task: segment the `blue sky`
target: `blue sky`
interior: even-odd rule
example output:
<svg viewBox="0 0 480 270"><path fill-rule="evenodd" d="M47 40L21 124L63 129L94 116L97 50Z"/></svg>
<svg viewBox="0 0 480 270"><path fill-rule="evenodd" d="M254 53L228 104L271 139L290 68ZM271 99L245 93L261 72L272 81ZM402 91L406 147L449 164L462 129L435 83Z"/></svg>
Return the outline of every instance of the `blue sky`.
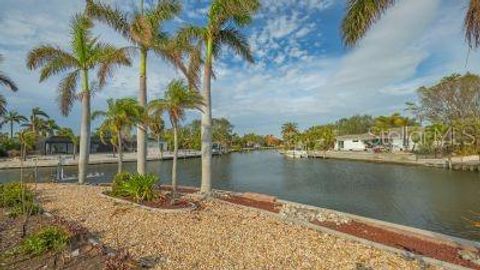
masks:
<svg viewBox="0 0 480 270"><path fill-rule="evenodd" d="M463 16L467 6L467 0L403 0L398 2L368 34L355 49L348 49L343 46L338 31L346 0L262 0L263 8L255 19L255 23L244 30L254 51L256 63L252 65L245 63L227 51L217 60L216 67L218 78L213 84L213 117L227 117L235 126L236 131L240 133L252 132L279 134L281 124L287 121L295 121L303 128L316 124L321 124L357 113L384 114L403 110L405 102L415 100L415 91L419 86L431 84L450 73L480 72L480 55L473 51L467 61L468 50L463 40ZM62 117L55 102L56 88L59 78L54 78L42 84L38 83L39 73L28 71L25 67L25 56L32 47L43 43L63 45L69 44L68 29L70 17L83 9L84 0L0 0L0 52L6 58L0 69L10 75L21 88L16 94L0 89L8 100L10 108L28 115L32 106L40 106L61 124L78 130L80 116L78 104L67 119ZM93 109L104 108L106 99L112 97L135 96L138 86L136 58L133 67L119 69L105 88L93 98ZM161 96L166 85L172 79L180 76L172 67L151 56L149 63L148 85L150 98ZM184 23L202 23L209 0L185 0L183 14L168 26L169 31ZM95 31L102 39L118 45L125 45L125 40L105 27L98 26ZM103 0L128 9L138 4L140 0ZM189 118L200 117L192 113Z"/></svg>

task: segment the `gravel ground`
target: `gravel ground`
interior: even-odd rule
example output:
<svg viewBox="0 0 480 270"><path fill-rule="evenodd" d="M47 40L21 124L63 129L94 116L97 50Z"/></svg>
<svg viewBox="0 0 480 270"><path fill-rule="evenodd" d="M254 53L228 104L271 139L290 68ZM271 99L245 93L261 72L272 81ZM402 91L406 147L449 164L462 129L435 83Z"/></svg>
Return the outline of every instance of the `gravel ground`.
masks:
<svg viewBox="0 0 480 270"><path fill-rule="evenodd" d="M202 209L190 213L178 214L162 214L131 206L116 203L98 195L105 188L92 186L42 184L38 187L44 207L51 212L80 223L92 232L99 235L102 242L116 249L126 248L137 259L155 263L154 269L424 269L420 263L383 251L299 226L286 224L277 219L256 211L234 206L217 200L205 202Z"/></svg>

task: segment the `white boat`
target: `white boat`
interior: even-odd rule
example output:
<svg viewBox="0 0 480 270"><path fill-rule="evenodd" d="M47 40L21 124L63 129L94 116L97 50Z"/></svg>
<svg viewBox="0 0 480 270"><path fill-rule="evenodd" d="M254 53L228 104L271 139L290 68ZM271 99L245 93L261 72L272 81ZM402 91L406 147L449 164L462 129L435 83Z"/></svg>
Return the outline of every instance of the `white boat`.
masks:
<svg viewBox="0 0 480 270"><path fill-rule="evenodd" d="M308 158L308 153L304 150L287 150L282 153L287 157L292 158Z"/></svg>

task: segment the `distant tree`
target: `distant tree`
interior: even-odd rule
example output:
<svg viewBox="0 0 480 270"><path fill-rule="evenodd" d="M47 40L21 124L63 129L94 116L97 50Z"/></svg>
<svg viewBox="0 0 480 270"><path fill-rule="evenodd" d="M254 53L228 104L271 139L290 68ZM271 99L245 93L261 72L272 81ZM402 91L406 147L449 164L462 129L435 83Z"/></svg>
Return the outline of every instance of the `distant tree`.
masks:
<svg viewBox="0 0 480 270"><path fill-rule="evenodd" d="M309 150L320 150L325 151L333 148L335 142L335 138L334 127L331 125L325 125L321 126L315 126L311 127L302 133L302 139L305 147Z"/></svg>
<svg viewBox="0 0 480 270"><path fill-rule="evenodd" d="M9 123L10 125L10 138L13 139L14 133L13 134L14 124L20 124L20 123L28 121L26 117L20 114L16 111L12 110L12 111L7 112L5 116L4 117L3 123Z"/></svg>
<svg viewBox="0 0 480 270"><path fill-rule="evenodd" d="M148 115L148 127L152 136L154 136L157 141L158 146L159 148L159 152L160 158L163 158L163 148L161 145L162 134L163 136L165 132L165 123L163 119L163 112L159 111L154 111L149 114Z"/></svg>
<svg viewBox="0 0 480 270"><path fill-rule="evenodd" d="M233 130L234 126L226 119L225 118L215 119L214 117L213 122L213 140L221 145L226 148L229 148L231 143Z"/></svg>
<svg viewBox="0 0 480 270"><path fill-rule="evenodd" d="M337 130L337 135L341 135L360 134L368 132L370 128L374 125L374 118L370 115L355 115L348 118L343 118L337 121L336 121L335 125Z"/></svg>
<svg viewBox="0 0 480 270"><path fill-rule="evenodd" d="M419 103L416 107L418 113L424 116L426 120L432 123L442 122L443 123L452 124L456 121L464 119L476 119L480 117L480 76L468 73L464 75L455 74L445 77L438 83L432 86L428 87L423 86L417 90L419 98Z"/></svg>
<svg viewBox="0 0 480 270"><path fill-rule="evenodd" d="M19 142L21 146L21 158L26 161L27 153L28 151L33 149L35 145L36 141L36 134L32 131L28 129L23 129L17 133L17 137Z"/></svg>
<svg viewBox="0 0 480 270"><path fill-rule="evenodd" d="M296 140L299 133L298 126L298 124L293 122L287 122L282 125L282 131L281 129L282 137L282 138L287 147L287 148L291 148L295 143L295 139Z"/></svg>
<svg viewBox="0 0 480 270"><path fill-rule="evenodd" d="M24 124L23 126L27 127L33 131L36 135L39 135L39 133L45 126L45 122L44 120L49 118L48 114L45 112L39 107L33 107L29 119L29 123Z"/></svg>

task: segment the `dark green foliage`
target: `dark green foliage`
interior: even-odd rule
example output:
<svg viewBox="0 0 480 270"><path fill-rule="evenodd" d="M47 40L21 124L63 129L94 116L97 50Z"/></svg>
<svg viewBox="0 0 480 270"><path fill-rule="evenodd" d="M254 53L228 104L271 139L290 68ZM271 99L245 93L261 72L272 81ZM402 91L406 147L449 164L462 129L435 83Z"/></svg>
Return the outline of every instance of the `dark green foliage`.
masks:
<svg viewBox="0 0 480 270"><path fill-rule="evenodd" d="M124 183L129 181L132 175L130 173L126 172L123 172L116 174L112 182L112 195L115 196L126 196L128 195L122 188L124 184Z"/></svg>
<svg viewBox="0 0 480 270"><path fill-rule="evenodd" d="M159 180L156 176L152 175L141 175L137 174L131 175L127 173L121 173L116 176L112 185L112 196L131 197L137 202L150 201L155 198L155 185Z"/></svg>
<svg viewBox="0 0 480 270"><path fill-rule="evenodd" d="M54 226L50 226L44 228L32 235L28 236L22 244L21 251L26 254L39 255L49 251L59 252L63 250L67 245L69 241L69 237L66 231L59 227Z"/></svg>
<svg viewBox="0 0 480 270"><path fill-rule="evenodd" d="M40 213L41 209L35 202L34 197L35 197L34 193L31 189L26 186L19 183L10 183L8 184L0 185L0 208L7 208L9 211L9 215L13 217L24 214L35 214Z"/></svg>

